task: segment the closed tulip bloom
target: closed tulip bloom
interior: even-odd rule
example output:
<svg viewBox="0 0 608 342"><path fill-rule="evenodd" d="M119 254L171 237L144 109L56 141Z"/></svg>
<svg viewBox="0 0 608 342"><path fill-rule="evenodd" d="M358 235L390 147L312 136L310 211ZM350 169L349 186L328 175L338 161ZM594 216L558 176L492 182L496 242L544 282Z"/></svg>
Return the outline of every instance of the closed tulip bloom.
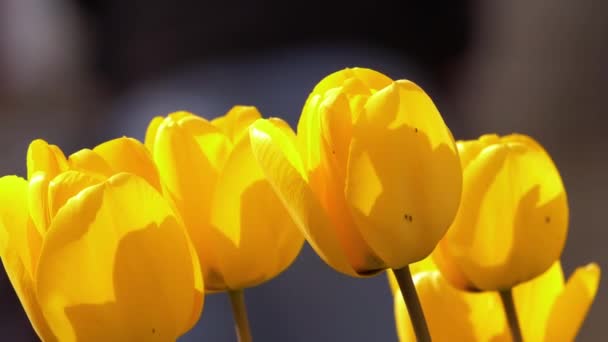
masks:
<svg viewBox="0 0 608 342"><path fill-rule="evenodd" d="M600 279L600 270L597 264L593 263L577 269L564 285L564 278L560 263L556 262L549 270L530 281L514 287L513 295L516 309L518 313L524 342L549 342L574 341L578 332L595 297ZM512 341L508 325L500 298L497 292L469 292L455 288L437 271L426 271L414 276L416 286L433 340L438 342L447 341ZM395 297L395 316L398 335L401 342L416 341L410 324L404 302L397 289Z"/></svg>
<svg viewBox="0 0 608 342"><path fill-rule="evenodd" d="M203 285L195 254L182 223L159 191L158 174L143 145L132 139L122 138L107 142L92 150L82 150L66 159L60 149L41 140L33 141L28 151L27 165L29 181L13 175L0 178L0 256L12 284L38 336L44 341L173 341L190 329L199 318L203 303Z"/></svg>
<svg viewBox="0 0 608 342"><path fill-rule="evenodd" d="M381 73L369 69L355 68L336 72L323 79L314 89L306 101L299 121L297 136L268 121L259 120L252 127L252 144L256 158L279 196L310 243L323 260L338 271L353 276L370 275L387 268L397 269L424 258L431 252L453 220L458 208L461 193L462 173L456 147L452 135L429 96L414 83L406 80L393 81Z"/></svg>
<svg viewBox="0 0 608 342"><path fill-rule="evenodd" d="M456 219L434 253L435 261L444 275L453 285L464 289L479 290L505 290L536 277L548 269L560 256L567 236L568 218L568 207L565 190L559 173L547 152L532 138L522 135L511 135L500 137L493 135L484 135L477 140L458 142L464 177L462 200Z"/></svg>
<svg viewBox="0 0 608 342"><path fill-rule="evenodd" d="M182 217L199 256L207 291L230 291L255 286L275 277L289 266L298 254L303 243L303 237L264 177L253 156L249 136L248 125L262 116L254 107L236 106L224 116L211 121L186 112L173 113L164 118L157 117L150 123L146 136L146 143L159 169L164 191ZM275 123L288 127L281 119L271 119Z"/></svg>

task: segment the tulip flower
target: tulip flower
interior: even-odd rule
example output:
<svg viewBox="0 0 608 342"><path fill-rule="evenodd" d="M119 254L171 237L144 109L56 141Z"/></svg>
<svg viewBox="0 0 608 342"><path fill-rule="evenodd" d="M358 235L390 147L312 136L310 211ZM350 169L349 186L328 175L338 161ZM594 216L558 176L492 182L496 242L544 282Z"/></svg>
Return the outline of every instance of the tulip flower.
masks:
<svg viewBox="0 0 608 342"><path fill-rule="evenodd" d="M566 240L568 221L568 208L566 194L558 170L545 150L532 138L522 135L509 135L504 137L485 135L477 140L458 142L464 177L462 201L454 222L434 253L435 261L444 275L453 285L463 289L484 290L507 290L516 285L534 278L548 269L560 256Z"/></svg>
<svg viewBox="0 0 608 342"><path fill-rule="evenodd" d="M524 341L536 342L573 341L577 334L594 299L599 284L600 268L594 263L578 268L565 284L559 260L549 270L530 281L520 284L513 289L514 303L519 316ZM509 327L498 292L468 292L453 287L437 270L422 272L414 275L416 286L427 320L433 341L510 341ZM408 319L408 313L397 288L395 295L395 316L398 335L401 342L416 341Z"/></svg>
<svg viewBox="0 0 608 342"><path fill-rule="evenodd" d="M205 119L186 112L173 113L164 118L155 118L150 125L146 138L146 144L152 152L159 169L165 192L181 214L199 255L207 289L211 291L236 290L257 285L274 277L287 268L298 254L303 243L303 238L263 175L253 157L248 130L249 124L261 116L254 107L236 106L225 115L210 122ZM281 125L287 125L279 119L271 119Z"/></svg>
<svg viewBox="0 0 608 342"><path fill-rule="evenodd" d="M324 261L338 271L351 276L369 276L388 268L401 269L429 255L450 225L458 209L461 194L462 172L456 147L452 135L429 96L413 82L405 80L394 81L380 73L369 69L356 68L341 70L326 77L316 86L306 101L298 125L297 137L268 121L258 120L252 127L252 146L257 159L269 180L310 244Z"/></svg>
<svg viewBox="0 0 608 342"><path fill-rule="evenodd" d="M235 106L226 115L211 121L186 112L173 113L164 118L157 117L150 123L146 136L146 142L160 171L164 192L181 215L198 253L207 291L229 291L238 317L243 317L242 289L258 285L277 276L293 262L302 247L304 239L286 210L266 179L254 158L249 136L248 126L262 115L253 107ZM274 123L289 129L286 123L279 119L269 119ZM240 333L248 334L245 327Z"/></svg>
<svg viewBox="0 0 608 342"><path fill-rule="evenodd" d="M82 150L66 159L60 149L41 140L30 143L27 159L28 180L15 176L0 177L0 256L10 280L38 336L44 341L81 341L174 340L192 327L200 315L203 303L203 284L194 250L181 221L159 191L158 174L144 146L133 139L123 138L107 142L91 150Z"/></svg>

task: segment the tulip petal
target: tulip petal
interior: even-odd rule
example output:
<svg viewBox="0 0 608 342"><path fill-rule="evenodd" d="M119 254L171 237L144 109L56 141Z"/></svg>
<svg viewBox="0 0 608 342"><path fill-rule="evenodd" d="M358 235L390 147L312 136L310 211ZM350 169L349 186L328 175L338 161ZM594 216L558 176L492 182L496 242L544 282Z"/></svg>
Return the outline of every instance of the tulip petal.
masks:
<svg viewBox="0 0 608 342"><path fill-rule="evenodd" d="M600 279L600 269L597 264L593 263L583 267L577 268L573 275L569 278L565 288L556 300L552 308L550 316L546 325L546 332L545 341L574 341L583 322L594 300L598 287Z"/></svg>
<svg viewBox="0 0 608 342"><path fill-rule="evenodd" d="M92 150L103 158L109 166L113 169L114 173L125 172L131 173L139 176L147 180L152 186L161 191L160 182L158 172L149 152L142 143L132 138L122 137L102 143Z"/></svg>
<svg viewBox="0 0 608 342"><path fill-rule="evenodd" d="M111 177L115 173L105 160L96 152L92 150L88 149L83 149L69 156L68 162L71 170L74 170L101 175L107 177Z"/></svg>
<svg viewBox="0 0 608 342"><path fill-rule="evenodd" d="M1 247L0 254L4 268L13 287L34 329L40 338L45 341L56 341L50 330L43 316L34 291L33 277L41 243L41 238L29 219L28 210L28 182L19 177L13 176L0 177L0 227Z"/></svg>
<svg viewBox="0 0 608 342"><path fill-rule="evenodd" d="M38 171L29 177L28 199L28 204L29 212L35 227L41 236L44 236L50 224L50 212L48 204L48 189L51 179L50 175L42 171Z"/></svg>
<svg viewBox="0 0 608 342"><path fill-rule="evenodd" d="M45 141L41 139L36 139L30 143L27 153L27 171L28 179L32 179L31 178L35 172L42 171L48 174L50 178L51 178L63 171L67 170L68 166L65 156L61 150L56 145L50 145Z"/></svg>
<svg viewBox="0 0 608 342"><path fill-rule="evenodd" d="M63 341L131 341L174 340L183 333L190 324L194 299L195 274L185 231L162 196L144 180L136 176L122 173L103 183L88 188L63 206L58 212L48 232L40 257L37 278L37 293L43 313L52 330Z"/></svg>
<svg viewBox="0 0 608 342"><path fill-rule="evenodd" d="M211 123L222 130L227 137L234 143L240 141L244 134L248 133L248 128L250 124L261 117L261 115L255 106L234 106L223 116L213 119Z"/></svg>
<svg viewBox="0 0 608 342"><path fill-rule="evenodd" d="M220 261L216 256L216 246L211 242L204 233L209 230L208 225L212 198L219 171L223 165L225 157L230 145L229 141L221 131L206 120L188 113L172 113L158 129L154 150L154 158L163 180L164 191L172 201L184 221L200 259L205 261L201 266L210 265L220 265ZM222 291L225 286L221 269L207 267L204 274L206 290Z"/></svg>
<svg viewBox="0 0 608 342"><path fill-rule="evenodd" d="M307 182L307 176L304 170L304 166L297 149L295 140L270 121L261 119L255 122L250 128L251 132L250 136L253 152L262 170L284 205L290 213L296 224L317 253L324 261L337 270L346 274L356 276L357 274L350 265L330 224L329 219Z"/></svg>
<svg viewBox="0 0 608 342"><path fill-rule="evenodd" d="M253 155L249 136L244 136L232 151L218 179L212 204L210 241L214 241L223 266L225 282L228 288L234 290L251 287L276 276L290 265L298 254L303 243L304 238L263 174Z"/></svg>
<svg viewBox="0 0 608 342"><path fill-rule="evenodd" d="M564 278L560 261L554 263L550 269L539 276L529 281L514 287L513 294L517 314L523 337L525 341L542 341L545 334L546 325L554 302L564 287Z"/></svg>
<svg viewBox="0 0 608 342"><path fill-rule="evenodd" d="M392 268L400 268L410 263L420 260L429 255L452 222L459 206L462 182L461 167L452 136L430 98L412 82L398 81L371 96L365 110L354 125L346 182L346 197L362 236L372 249Z"/></svg>
<svg viewBox="0 0 608 342"><path fill-rule="evenodd" d="M144 143L149 152L153 154L158 129L163 122L164 118L160 116L155 116L150 122L147 128L145 136Z"/></svg>
<svg viewBox="0 0 608 342"><path fill-rule="evenodd" d="M445 279L441 277L440 272L423 272L414 277L414 281L432 339L439 342L446 341L509 341L509 335L507 323L502 312L502 308L499 297L496 292L474 293L460 291L450 286ZM400 341L416 341L410 322L408 313L400 291L396 291L395 296L395 312L397 329Z"/></svg>
<svg viewBox="0 0 608 342"><path fill-rule="evenodd" d="M319 147L321 164L311 173L311 187L328 215L350 263L358 273L370 275L386 267L385 263L375 254L362 237L355 225L344 195L344 189L349 150L352 133L352 117L349 103L344 93L336 93L336 95L326 97L317 110L320 116L321 133Z"/></svg>
<svg viewBox="0 0 608 342"><path fill-rule="evenodd" d="M367 90L378 90L384 88L392 82L390 78L383 74L374 70L366 68L345 68L345 69L335 72L327 76L314 87L312 94L323 94L327 91L333 88L339 87L350 80L355 79L362 82Z"/></svg>
<svg viewBox="0 0 608 342"><path fill-rule="evenodd" d="M77 195L79 192L88 187L103 182L106 178L90 173L85 173L73 170L69 170L60 174L51 181L48 187L48 205L51 217L52 219L61 207L71 198Z"/></svg>

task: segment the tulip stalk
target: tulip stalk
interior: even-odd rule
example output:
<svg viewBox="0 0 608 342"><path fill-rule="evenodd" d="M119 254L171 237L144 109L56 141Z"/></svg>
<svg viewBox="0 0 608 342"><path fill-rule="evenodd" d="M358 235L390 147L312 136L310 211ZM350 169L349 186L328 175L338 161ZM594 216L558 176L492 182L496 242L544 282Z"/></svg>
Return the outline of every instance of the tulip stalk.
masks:
<svg viewBox="0 0 608 342"><path fill-rule="evenodd" d="M398 284L408 311L411 322L416 338L417 342L430 342L431 339L429 331L415 286L413 282L409 266L409 265L399 269L393 269L392 271Z"/></svg>
<svg viewBox="0 0 608 342"><path fill-rule="evenodd" d="M231 304L234 319L235 323L235 327L237 338L239 342L251 342L252 340L247 312L244 298L244 294L243 290L235 290L228 292Z"/></svg>
<svg viewBox="0 0 608 342"><path fill-rule="evenodd" d="M510 290L499 291L501 300L503 304L504 309L509 326L513 342L523 342L522 334L521 331L517 315L513 298L513 293L512 289L508 289Z"/></svg>

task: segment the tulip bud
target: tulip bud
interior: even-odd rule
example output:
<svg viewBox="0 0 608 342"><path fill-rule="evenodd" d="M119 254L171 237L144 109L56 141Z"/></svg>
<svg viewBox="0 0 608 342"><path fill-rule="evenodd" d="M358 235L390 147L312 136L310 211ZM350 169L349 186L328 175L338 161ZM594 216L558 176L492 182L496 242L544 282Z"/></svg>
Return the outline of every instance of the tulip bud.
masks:
<svg viewBox="0 0 608 342"><path fill-rule="evenodd" d="M182 217L198 253L207 291L237 290L257 285L276 276L288 267L298 254L303 243L303 238L285 209L264 177L253 156L250 143L248 125L261 116L254 107L236 106L224 116L210 122L202 118L186 112L173 113L164 118L154 118L150 124L146 136L146 145L151 151L160 171L164 191ZM280 119L271 119L288 128Z"/></svg>
<svg viewBox="0 0 608 342"><path fill-rule="evenodd" d="M559 173L550 157L542 147L530 137L519 135L504 136L486 135L477 140L458 142L464 175L464 182L462 200L456 219L434 254L435 261L446 278L457 287L475 290L505 290L536 277L548 269L559 258L565 243L568 224L568 206L565 191Z"/></svg>
<svg viewBox="0 0 608 342"><path fill-rule="evenodd" d="M286 133L271 123L259 120L252 127L252 146L257 159L277 193L314 249L330 266L343 273L354 276L372 275L386 268L401 268L429 255L450 225L457 211L461 193L462 173L454 139L433 102L423 90L412 82L404 80L394 81L374 70L356 68L342 70L326 77L316 86L306 102L299 121L297 138Z"/></svg>

